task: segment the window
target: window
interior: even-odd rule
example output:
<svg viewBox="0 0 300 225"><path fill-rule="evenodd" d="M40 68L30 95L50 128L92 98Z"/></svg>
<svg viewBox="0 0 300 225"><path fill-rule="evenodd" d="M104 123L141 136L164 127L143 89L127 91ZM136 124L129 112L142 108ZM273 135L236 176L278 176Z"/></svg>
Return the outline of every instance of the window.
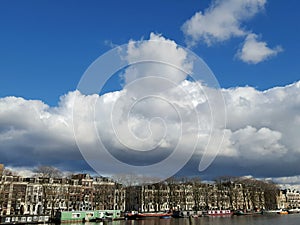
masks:
<svg viewBox="0 0 300 225"><path fill-rule="evenodd" d="M72 213L72 218L80 218L80 213Z"/></svg>
<svg viewBox="0 0 300 225"><path fill-rule="evenodd" d="M94 213L93 212L90 212L86 213L86 216L89 217L93 217L94 215Z"/></svg>

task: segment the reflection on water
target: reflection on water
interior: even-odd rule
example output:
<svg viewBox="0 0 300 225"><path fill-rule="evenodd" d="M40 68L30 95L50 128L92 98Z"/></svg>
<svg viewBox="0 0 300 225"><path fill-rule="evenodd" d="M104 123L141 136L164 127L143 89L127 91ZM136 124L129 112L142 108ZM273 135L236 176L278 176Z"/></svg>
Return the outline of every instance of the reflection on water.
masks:
<svg viewBox="0 0 300 225"><path fill-rule="evenodd" d="M300 214L293 214L291 215L277 215L267 216L263 215L259 216L244 216L222 217L206 217L177 219L171 218L173 219L158 219L160 218L154 219L137 220L117 221L108 222L88 223L70 223L67 225L300 225Z"/></svg>
<svg viewBox="0 0 300 225"><path fill-rule="evenodd" d="M284 215L262 216L244 216L222 217L204 217L187 219L164 219L146 220L124 221L119 221L112 225L300 225L300 214L295 215Z"/></svg>

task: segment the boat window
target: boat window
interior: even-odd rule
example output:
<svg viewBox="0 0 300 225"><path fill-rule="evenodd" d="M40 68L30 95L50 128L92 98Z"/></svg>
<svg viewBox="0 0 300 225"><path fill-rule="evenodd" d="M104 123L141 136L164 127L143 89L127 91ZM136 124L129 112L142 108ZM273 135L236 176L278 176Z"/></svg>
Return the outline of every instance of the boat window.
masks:
<svg viewBox="0 0 300 225"><path fill-rule="evenodd" d="M72 218L80 218L80 213L72 213Z"/></svg>

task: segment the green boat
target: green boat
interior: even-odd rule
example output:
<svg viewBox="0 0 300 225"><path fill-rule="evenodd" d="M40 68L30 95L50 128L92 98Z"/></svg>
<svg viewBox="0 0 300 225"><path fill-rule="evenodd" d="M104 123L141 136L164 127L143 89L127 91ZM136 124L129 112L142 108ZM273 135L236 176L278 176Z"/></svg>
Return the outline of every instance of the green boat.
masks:
<svg viewBox="0 0 300 225"><path fill-rule="evenodd" d="M95 221L112 220L121 219L121 211L119 210L90 210L88 211L65 211L57 212L55 216L55 221L63 223L66 222L86 222L91 221L89 222Z"/></svg>

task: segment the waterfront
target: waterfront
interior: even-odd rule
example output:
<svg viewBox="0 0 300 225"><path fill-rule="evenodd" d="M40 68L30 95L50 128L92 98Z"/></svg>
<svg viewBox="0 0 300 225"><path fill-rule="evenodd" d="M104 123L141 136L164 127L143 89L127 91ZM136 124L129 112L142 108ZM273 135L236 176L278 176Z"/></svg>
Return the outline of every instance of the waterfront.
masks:
<svg viewBox="0 0 300 225"><path fill-rule="evenodd" d="M300 219L300 214L292 214L288 215L274 215L262 216L264 215L258 216L243 216L221 217L204 217L194 218L188 219L190 218L174 219L175 218L169 219L157 219L135 220L125 220L108 222L90 223L91 222L85 223L69 223L66 225L299 225Z"/></svg>

